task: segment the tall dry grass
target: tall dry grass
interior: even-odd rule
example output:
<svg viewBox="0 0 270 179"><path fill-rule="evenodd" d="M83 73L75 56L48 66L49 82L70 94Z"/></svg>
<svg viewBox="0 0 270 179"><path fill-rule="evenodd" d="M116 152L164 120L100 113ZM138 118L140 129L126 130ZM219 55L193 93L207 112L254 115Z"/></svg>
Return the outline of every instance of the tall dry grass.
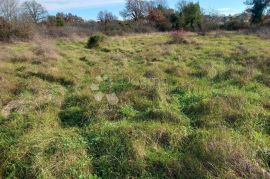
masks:
<svg viewBox="0 0 270 179"><path fill-rule="evenodd" d="M59 56L56 46L55 41L49 38L44 37L40 36L35 36L33 39L33 44L34 48L33 50L34 54L40 57L41 57L46 60L56 60L60 57Z"/></svg>

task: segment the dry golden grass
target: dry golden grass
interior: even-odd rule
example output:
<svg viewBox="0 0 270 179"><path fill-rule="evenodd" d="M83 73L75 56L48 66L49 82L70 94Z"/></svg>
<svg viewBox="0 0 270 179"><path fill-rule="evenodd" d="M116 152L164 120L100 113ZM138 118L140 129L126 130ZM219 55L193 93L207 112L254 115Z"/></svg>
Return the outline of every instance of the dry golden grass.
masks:
<svg viewBox="0 0 270 179"><path fill-rule="evenodd" d="M57 43L54 40L42 37L35 37L33 41L34 47L33 52L38 56L44 59L45 60L57 60L59 57L55 43Z"/></svg>

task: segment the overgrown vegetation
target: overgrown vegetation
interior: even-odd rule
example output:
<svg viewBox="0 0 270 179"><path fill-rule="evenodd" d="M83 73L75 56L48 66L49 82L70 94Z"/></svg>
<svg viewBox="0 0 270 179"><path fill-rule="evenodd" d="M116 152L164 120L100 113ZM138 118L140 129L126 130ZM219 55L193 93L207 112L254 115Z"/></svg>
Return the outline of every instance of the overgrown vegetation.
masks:
<svg viewBox="0 0 270 179"><path fill-rule="evenodd" d="M144 0L126 0L125 7L120 13L124 20L121 20L110 12L106 11L100 11L97 15L97 20L87 20L73 14L59 12L54 15L49 15L47 11L43 5L34 0L26 0L22 1L16 0L0 0L0 41L25 40L31 40L36 34L40 34L51 37L67 37L71 38L75 36L89 36L101 32L107 35L123 35L131 33L140 33L162 31L174 31L183 30L196 32L199 34L204 35L208 32L215 30L240 30L252 28L254 26L269 26L269 0L246 0L247 9L243 12L232 16L227 16L216 13L212 13L207 10L203 10L199 3L195 3L190 1L181 0L177 3L176 8L171 8L165 0L154 0L150 1Z"/></svg>
<svg viewBox="0 0 270 179"><path fill-rule="evenodd" d="M269 0L247 0L248 11L238 15L226 16L204 13L199 3L180 1L175 9L169 8L165 1L127 0L124 9L120 12L124 19L120 20L110 12L102 11L98 14L97 21L87 21L73 14L58 13L54 16L50 15L42 5L36 1L0 0L0 42L0 74L0 178L21 178L25 179L46 178L270 178L270 37L268 8L270 4ZM142 32L157 32L150 34L137 34ZM232 30L244 30L238 32Z"/></svg>
<svg viewBox="0 0 270 179"><path fill-rule="evenodd" d="M134 35L119 37L107 37L99 48L86 49L87 39L80 38L51 40L36 37L33 42L20 42L0 45L0 157L0 178L150 178L269 178L270 168L269 160L270 146L270 62L270 41L253 35L246 35L234 32L217 32L202 36L182 31L175 34L159 33L148 35Z"/></svg>

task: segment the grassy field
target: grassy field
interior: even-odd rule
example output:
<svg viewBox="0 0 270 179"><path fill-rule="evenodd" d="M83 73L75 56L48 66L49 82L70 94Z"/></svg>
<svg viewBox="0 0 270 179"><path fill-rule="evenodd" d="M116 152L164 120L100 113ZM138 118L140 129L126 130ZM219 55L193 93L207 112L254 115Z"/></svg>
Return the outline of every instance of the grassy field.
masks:
<svg viewBox="0 0 270 179"><path fill-rule="evenodd" d="M101 47L90 49L85 48L87 39L60 39L56 40L38 39L30 43L0 44L0 178L130 178L134 177L147 178L270 178L270 41L254 36L227 32L221 35L211 34L204 36L188 35L186 43L173 43L169 34L132 35L121 37L108 37Z"/></svg>

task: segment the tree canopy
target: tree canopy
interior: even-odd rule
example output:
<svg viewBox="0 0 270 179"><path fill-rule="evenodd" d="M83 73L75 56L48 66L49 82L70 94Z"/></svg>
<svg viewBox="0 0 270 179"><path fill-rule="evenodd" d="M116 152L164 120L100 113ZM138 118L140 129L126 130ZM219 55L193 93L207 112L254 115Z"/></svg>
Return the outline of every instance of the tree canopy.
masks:
<svg viewBox="0 0 270 179"><path fill-rule="evenodd" d="M270 5L270 0L246 0L245 4L248 4L246 5L252 6L248 9L248 12L252 13L251 14L251 23L256 24L262 23L263 21L263 17L267 9Z"/></svg>

